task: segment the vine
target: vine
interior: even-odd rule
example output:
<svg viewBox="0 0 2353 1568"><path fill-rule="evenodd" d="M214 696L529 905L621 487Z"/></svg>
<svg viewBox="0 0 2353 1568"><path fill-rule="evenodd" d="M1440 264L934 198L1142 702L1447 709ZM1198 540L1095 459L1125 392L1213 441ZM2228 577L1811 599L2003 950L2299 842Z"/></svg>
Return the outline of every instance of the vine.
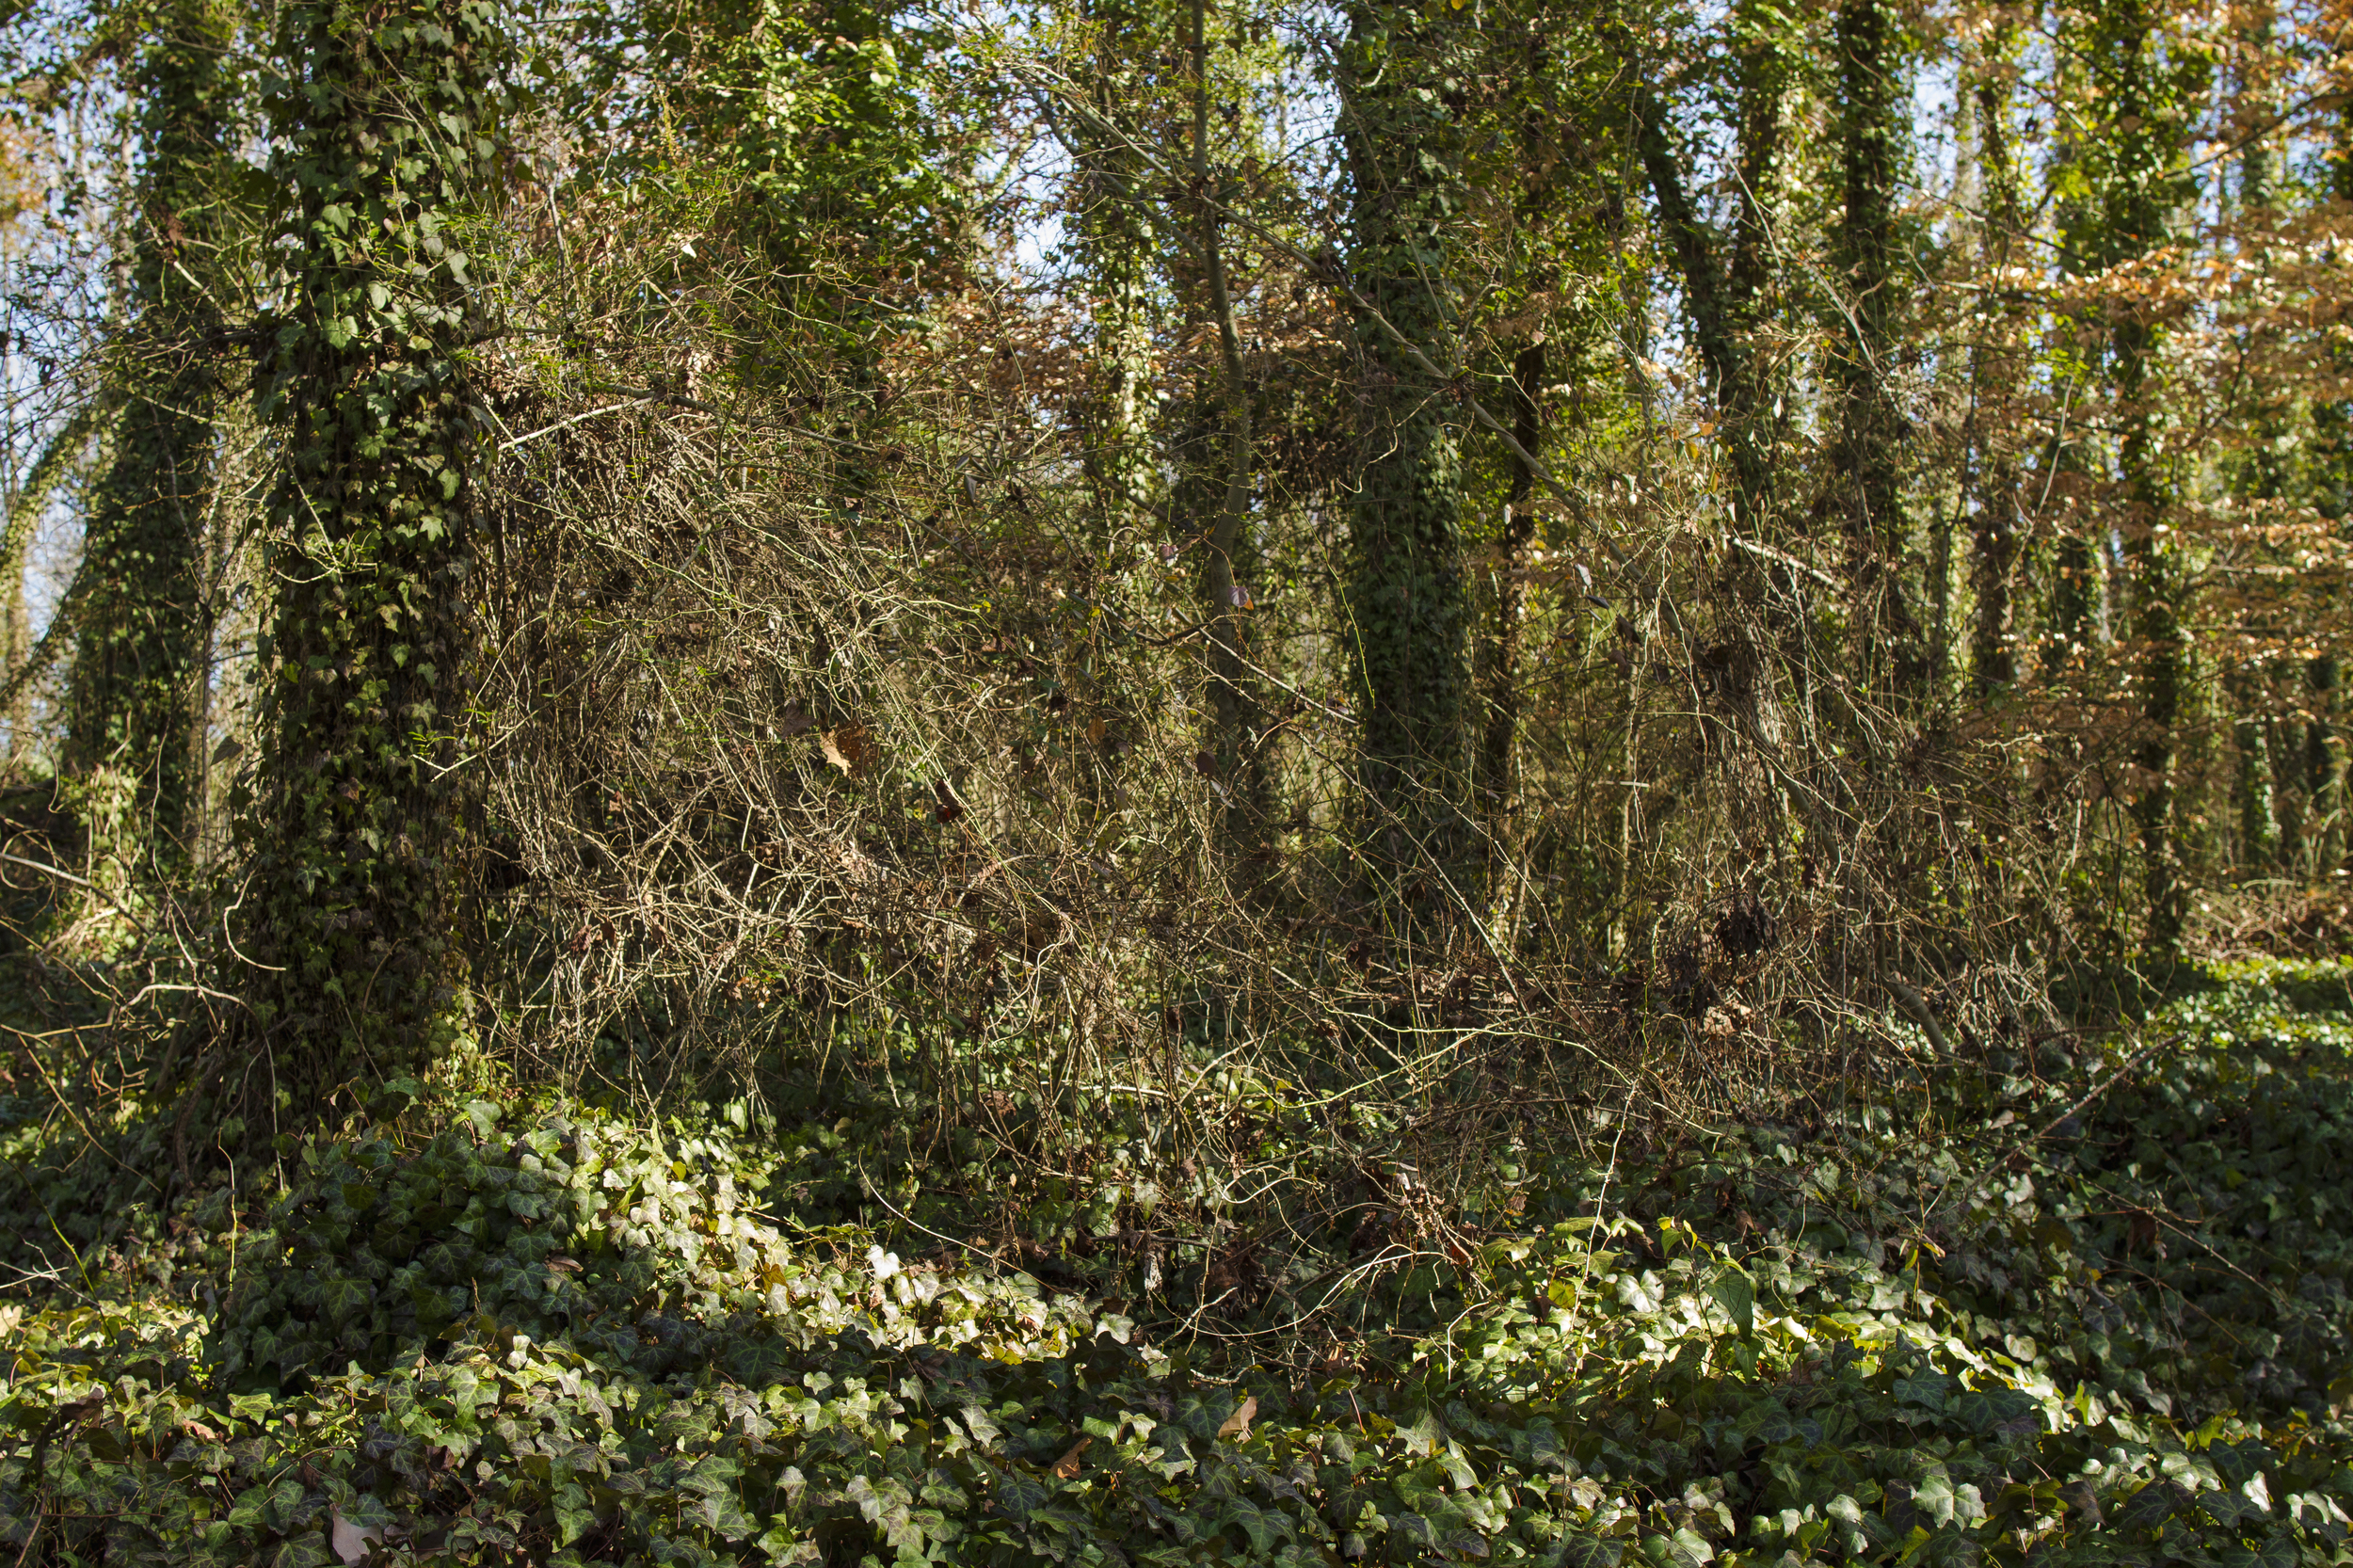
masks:
<svg viewBox="0 0 2353 1568"><path fill-rule="evenodd" d="M108 462L94 488L85 544L86 570L75 583L75 656L68 701L68 758L77 772L112 764L135 776L155 849L169 855L184 834L194 776L192 733L202 615L198 571L201 517L213 486L214 405L220 369L206 342L222 327L214 278L224 234L221 148L235 82L224 66L237 14L218 0L174 0L165 8L134 72L145 166L137 193L129 281L132 325L122 347L122 408Z"/></svg>
<svg viewBox="0 0 2353 1568"><path fill-rule="evenodd" d="M490 325L451 224L495 157L504 46L491 8L476 0L316 0L281 10L278 48L285 68L269 104L280 147L272 172L294 195L281 314L272 327L259 385L260 408L283 445L269 506L274 615L261 648L268 747L236 801L252 869L236 963L260 967L243 984L270 1049L246 1064L229 1097L249 1104L265 1063L280 1104L301 1088L328 1095L358 1077L376 1082L423 1068L448 1035L463 963L449 942L447 866L457 845L471 479L482 458L485 416L467 377L466 350Z"/></svg>

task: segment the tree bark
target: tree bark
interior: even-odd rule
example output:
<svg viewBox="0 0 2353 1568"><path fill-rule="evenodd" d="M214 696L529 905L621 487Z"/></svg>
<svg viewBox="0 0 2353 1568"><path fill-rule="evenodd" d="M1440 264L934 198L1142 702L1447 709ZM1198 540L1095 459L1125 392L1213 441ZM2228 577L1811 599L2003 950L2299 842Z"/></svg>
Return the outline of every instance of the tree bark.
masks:
<svg viewBox="0 0 2353 1568"><path fill-rule="evenodd" d="M2117 461L2130 512L2124 528L2133 632L2140 651L2140 738L2134 750L2137 782L2132 806L2143 862L2147 944L2157 955L2178 954L2185 916L2185 890L2178 809L2177 748L2191 672L2182 598L2188 585L2170 531L2171 500L2161 449L2154 383L2160 329L2148 321L2128 316L2112 332L2113 386L2121 432ZM2165 90L2153 77L2156 30L2144 0L2125 0L2102 11L2094 29L2092 59L2107 82L2113 163L2106 187L2100 260L2105 264L2141 254L2158 241L2169 205L2166 188L2173 149L2159 128L2169 122Z"/></svg>
<svg viewBox="0 0 2353 1568"><path fill-rule="evenodd" d="M1981 453L1983 479L1976 488L1973 529L1975 613L1972 620L1970 664L1972 686L1980 701L2017 683L2019 672L2013 634L2013 578L2019 563L2018 473L2007 420L1972 423L1973 456ZM1986 200L1980 251L1982 262L1999 271L2009 266L2023 229L2021 177L2010 126L2011 94L2010 72L2016 50L2016 24L1998 22L1989 39L1976 85L1978 163ZM1974 357L1977 405L1979 409L2010 391L2008 360L1994 360L1982 346Z"/></svg>
<svg viewBox="0 0 2353 1568"><path fill-rule="evenodd" d="M1091 83L1091 112L1074 138L1080 203L1076 224L1092 290L1096 390L1091 401L1086 461L1096 488L1104 541L1144 526L1158 489L1153 451L1153 269L1155 258L1148 218L1134 194L1147 184L1138 153L1144 132L1139 104L1144 61L1153 56L1151 32L1136 0L1085 0L1084 18L1098 30Z"/></svg>

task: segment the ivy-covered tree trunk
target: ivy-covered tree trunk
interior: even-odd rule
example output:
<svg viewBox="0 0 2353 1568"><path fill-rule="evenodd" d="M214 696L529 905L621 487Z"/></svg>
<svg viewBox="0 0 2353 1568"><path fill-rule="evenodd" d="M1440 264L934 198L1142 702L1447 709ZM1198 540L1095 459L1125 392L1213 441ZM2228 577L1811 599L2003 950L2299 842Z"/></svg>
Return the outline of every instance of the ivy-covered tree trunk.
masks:
<svg viewBox="0 0 2353 1568"><path fill-rule="evenodd" d="M1220 176L1209 158L1210 88L1205 0L1193 0L1190 40L1193 92L1192 176L1197 192L1195 237L1205 305L1220 346L1220 431L1225 440L1220 484L1213 487L1218 499L1208 526L1202 583L1208 635L1208 703L1211 719L1210 769L1225 792L1222 837L1229 851L1254 847L1264 779L1253 736L1259 707L1242 650L1242 610L1247 600L1247 585L1236 570L1244 549L1252 490L1254 407L1243 366L1225 253L1222 218L1229 192L1219 187Z"/></svg>
<svg viewBox="0 0 2353 1568"><path fill-rule="evenodd" d="M237 957L259 966L246 984L280 1090L327 1096L421 1069L449 1036L463 961L451 948L447 869L458 847L458 778L466 714L469 483L482 458L484 426L463 358L488 326L456 222L492 162L503 51L496 12L479 0L300 0L280 11L278 43L285 80L271 108L280 149L272 167L294 192L283 309L261 371L260 406L282 451L271 502L270 584L277 600L264 648L267 753L241 814L252 874Z"/></svg>
<svg viewBox="0 0 2353 1568"><path fill-rule="evenodd" d="M2318 879L2332 875L2343 854L2342 810L2345 801L2345 759L2335 713L2341 681L2341 665L2335 655L2323 653L2309 660L2306 673L2313 711L2305 730L2305 773L2312 874ZM2320 511L2342 533L2353 524L2353 398L2337 398L2315 408L2313 419L2321 451L2318 503ZM2353 204L2353 104L2340 110L2328 165L2328 193L2333 200ZM2340 375L2353 384L2353 352L2340 344L2334 351Z"/></svg>
<svg viewBox="0 0 2353 1568"><path fill-rule="evenodd" d="M1786 24L1771 7L1742 0L1733 11L1740 50L1737 70L1737 193L1729 243L1719 245L1688 186L1666 104L1645 81L1637 80L1632 105L1634 140L1680 280L1694 342L1710 387L1731 473L1733 524L1737 537L1772 545L1781 521L1775 459L1785 376L1756 350L1756 336L1770 309L1775 193L1784 156L1790 73L1778 31ZM1773 688L1774 651L1756 628L1769 628L1801 710L1813 701L1811 618L1799 611L1802 589L1782 558L1742 555L1730 568L1737 592L1757 613L1736 623L1726 692L1739 695L1758 730L1770 728L1765 700ZM1620 35L1629 54L1640 48L1631 36Z"/></svg>
<svg viewBox="0 0 2353 1568"><path fill-rule="evenodd" d="M1519 691L1528 595L1528 560L1536 534L1534 470L1514 455L1498 552L1493 628L1482 643L1483 729L1478 765L1478 786L1491 845L1503 842L1512 790L1513 752L1521 717ZM1522 451L1536 456L1543 445L1542 400L1547 361L1546 344L1541 340L1522 344L1513 360L1512 389L1514 438Z"/></svg>
<svg viewBox="0 0 2353 1568"><path fill-rule="evenodd" d="M1470 607L1461 524L1464 482L1459 406L1377 322L1357 326L1364 458L1350 516L1353 553L1345 600L1361 725L1360 777L1371 810L1375 860L1397 870L1425 853L1451 862L1464 847L1470 685L1467 656ZM1451 236L1464 203L1464 99L1460 79L1446 67L1460 23L1403 5L1353 7L1342 65L1342 122L1350 179L1351 268L1359 293L1435 366L1453 362L1459 303L1450 267Z"/></svg>
<svg viewBox="0 0 2353 1568"><path fill-rule="evenodd" d="M2274 787L2274 771L2265 727L2260 718L2243 712L2233 727L2238 766L2233 793L2239 821L2238 865L2242 873L2264 873L2273 869L2279 855L2278 822ZM2252 706L2252 694L2243 690L2234 694L2244 706Z"/></svg>
<svg viewBox="0 0 2353 1568"><path fill-rule="evenodd" d="M1845 286L1834 362L1840 420L1833 474L1868 619L1857 629L1865 638L1863 669L1873 680L1891 679L1898 691L1917 692L1927 680L1929 664L1902 571L1907 535L1899 468L1904 422L1893 394L1897 279L1895 209L1903 144L1898 105L1905 54L1897 19L1884 0L1844 0L1835 18L1836 51L1841 72L1840 128L1845 206L1836 236Z"/></svg>
<svg viewBox="0 0 2353 1568"><path fill-rule="evenodd" d="M2237 711L2233 725L2236 768L2231 794L2238 821L2237 869L2241 876L2271 872L2279 858L2279 827L2274 766L2262 709L2269 682L2261 668L2226 680L2222 695ZM2286 401L2277 391L2252 390L2258 408L2253 443L2233 464L2232 488L2234 501L2256 509L2281 497L2288 477L2279 451ZM2277 115L2265 69L2271 52L2274 19L2265 6L2250 6L2240 17L2240 43L2233 85L2235 120L2241 127L2263 127ZM2267 136L2259 128L2247 135L2238 151L2237 210L2249 229L2241 240L2242 252L2260 264L2266 260L2260 232L2273 200L2273 159Z"/></svg>
<svg viewBox="0 0 2353 1568"><path fill-rule="evenodd" d="M2332 876L2344 853L2345 764L2337 712L2340 699L2341 664L2335 655L2321 655L2309 662L2306 674L2313 713L2305 729L2306 821L2310 824L2312 873L2316 879Z"/></svg>
<svg viewBox="0 0 2353 1568"><path fill-rule="evenodd" d="M1095 34L1089 83L1092 114L1076 127L1079 204L1075 226L1091 289L1095 386L1089 401L1086 459L1106 541L1143 526L1158 488L1152 443L1154 417L1154 246L1144 202L1150 186L1149 167L1138 153L1144 144L1146 70L1157 41L1145 6L1135 0L1086 0L1080 11Z"/></svg>
<svg viewBox="0 0 2353 1568"><path fill-rule="evenodd" d="M2132 513L2125 534L2132 632L2139 649L2140 737L2133 751L2137 773L2132 807L2143 865L2147 944L2160 955L2178 952L2185 910L2175 765L2178 732L2189 694L2190 654L2181 600L2188 587L2184 560L2170 534L2171 498L2157 409L2159 328L2147 319L2128 314L2114 326L2111 341L2111 385L2117 407L2119 475ZM2104 89L2108 117L2099 152L2103 212L2082 264L2089 270L2143 254L2158 243L2179 190L2174 157L2183 100L2192 84L2168 78L2162 40L2145 0L2129 0L2097 11L2085 54Z"/></svg>
<svg viewBox="0 0 2353 1568"><path fill-rule="evenodd" d="M1697 349L1716 404L1732 469L1734 523L1740 536L1762 540L1770 536L1773 497L1770 378L1758 367L1752 344L1769 272L1769 195L1783 142L1785 74L1775 51L1757 42L1743 53L1739 74L1740 186L1728 265L1685 180L1686 157L1676 146L1667 104L1647 83L1637 84L1632 109L1636 147L1677 273Z"/></svg>
<svg viewBox="0 0 2353 1568"><path fill-rule="evenodd" d="M1970 680L1979 699L2015 684L2021 677L2014 641L2014 579L2020 557L2018 479L2012 433L1995 422L1980 421L1972 435L1983 463L1973 529L1975 611L1971 626ZM2006 20L1992 29L1977 66L1976 96L1978 166L1986 205L1980 250L1983 262L1995 269L2008 269L2024 229L2022 176L2010 123L2017 28ZM1974 365L1978 406L2009 390L2016 370L1980 349Z"/></svg>
<svg viewBox="0 0 2353 1568"><path fill-rule="evenodd" d="M74 772L114 766L136 781L137 813L152 825L144 851L168 862L184 847L196 769L194 724L204 606L198 571L202 523L213 484L217 344L206 341L220 325L217 258L228 169L221 147L232 82L222 66L238 13L216 0L177 0L165 8L136 66L142 166L135 196L126 331L120 345L120 406L109 461L93 489L72 612L76 652L68 692L66 762Z"/></svg>

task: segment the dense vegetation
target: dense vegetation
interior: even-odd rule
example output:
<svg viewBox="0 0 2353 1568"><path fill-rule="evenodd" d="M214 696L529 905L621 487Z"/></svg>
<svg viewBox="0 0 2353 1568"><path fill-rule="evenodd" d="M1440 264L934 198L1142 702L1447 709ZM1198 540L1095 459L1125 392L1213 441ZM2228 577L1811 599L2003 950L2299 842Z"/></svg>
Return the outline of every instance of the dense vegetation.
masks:
<svg viewBox="0 0 2353 1568"><path fill-rule="evenodd" d="M1426 0L1063 0L1014 9L904 0L616 0L546 10L477 0L39 0L0 10L0 1547L21 1563L1541 1562L1579 1567L2353 1562L2353 1016L2344 684L2353 497L2353 10L2311 4Z"/></svg>

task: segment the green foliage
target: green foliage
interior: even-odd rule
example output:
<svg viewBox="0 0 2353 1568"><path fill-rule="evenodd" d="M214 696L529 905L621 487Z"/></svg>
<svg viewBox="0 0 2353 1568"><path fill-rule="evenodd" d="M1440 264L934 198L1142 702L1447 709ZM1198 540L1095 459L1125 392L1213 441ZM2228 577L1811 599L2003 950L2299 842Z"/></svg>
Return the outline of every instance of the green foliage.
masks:
<svg viewBox="0 0 2353 1568"><path fill-rule="evenodd" d="M841 1157L833 1127L768 1132L740 1104L654 1128L585 1109L463 1104L421 1144L380 1130L303 1148L293 1185L259 1228L242 1228L225 1190L181 1210L179 1287L8 1308L12 1373L0 1407L0 1540L136 1561L327 1562L338 1545L418 1563L1495 1560L1689 1568L1705 1562L2341 1562L2353 1502L2341 1204L2353 1201L2353 1017L2297 1006L2345 1002L2343 968L2244 974L2172 1005L2145 1060L2054 1039L1923 1067L1912 1084L1791 1127L1753 1127L1604 1169L1544 1160L1498 1164L1496 1190L1453 1218L1458 1243L1355 1271L1389 1330L1332 1337L1314 1368L1223 1353L969 1255L900 1258L900 1238L779 1222L761 1209Z"/></svg>
<svg viewBox="0 0 2353 1568"><path fill-rule="evenodd" d="M958 245L953 128L960 88L937 60L951 46L947 35L897 6L855 0L661 0L656 5L591 7L583 17L584 72L549 84L571 118L615 138L634 181L662 184L676 177L719 181L724 194L717 220L728 238L751 253L765 276L748 302L788 307L786 332L835 328L837 347L865 347L875 324L911 310L922 274L953 255ZM760 342L744 369L755 381L776 376L776 344ZM699 273L712 262L689 248L686 270Z"/></svg>

